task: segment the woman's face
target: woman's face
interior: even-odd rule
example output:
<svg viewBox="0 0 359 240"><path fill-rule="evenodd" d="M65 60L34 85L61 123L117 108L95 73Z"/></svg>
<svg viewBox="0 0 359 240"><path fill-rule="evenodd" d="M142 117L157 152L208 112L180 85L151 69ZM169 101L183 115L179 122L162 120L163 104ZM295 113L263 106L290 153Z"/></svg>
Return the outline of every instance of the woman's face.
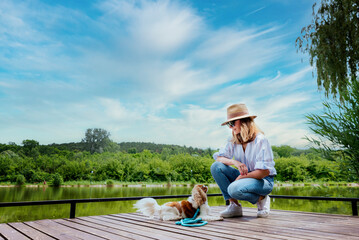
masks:
<svg viewBox="0 0 359 240"><path fill-rule="evenodd" d="M240 120L239 119L234 122L234 126L232 127L230 127L235 135L239 134L240 132Z"/></svg>

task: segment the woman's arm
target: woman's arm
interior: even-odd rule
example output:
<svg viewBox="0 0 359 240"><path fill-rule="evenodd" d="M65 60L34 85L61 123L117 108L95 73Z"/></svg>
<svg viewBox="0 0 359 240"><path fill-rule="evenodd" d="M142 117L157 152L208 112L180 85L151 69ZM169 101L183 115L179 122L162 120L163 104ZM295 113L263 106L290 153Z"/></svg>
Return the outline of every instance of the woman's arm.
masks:
<svg viewBox="0 0 359 240"><path fill-rule="evenodd" d="M265 177L269 175L276 175L275 164L271 147L268 140L262 135L261 136L258 140L256 146L255 145L257 154L255 154L255 163L254 170L268 170L269 172L268 174L263 177Z"/></svg>
<svg viewBox="0 0 359 240"><path fill-rule="evenodd" d="M262 170L263 169L258 169L248 173L248 169L245 164L242 163L238 161L224 157L217 157L217 161L221 162L229 166L233 165L237 167L241 174L235 179L238 180L244 178L249 178L262 179L268 176L269 176L270 172L268 169Z"/></svg>
<svg viewBox="0 0 359 240"><path fill-rule="evenodd" d="M222 162L224 164L229 166L233 165L239 169L241 175L247 175L248 173L248 169L246 165L238 161L233 159L229 159L225 157L220 156L218 157L217 157L216 161Z"/></svg>
<svg viewBox="0 0 359 240"><path fill-rule="evenodd" d="M244 178L252 178L259 179L259 180L264 178L268 176L269 176L270 172L268 169L264 170L260 169L256 169L258 170L255 170L245 175L240 175L235 179L238 180Z"/></svg>
<svg viewBox="0 0 359 240"><path fill-rule="evenodd" d="M236 161L237 160L227 158L222 156L218 156L216 160L217 161L229 166L234 165Z"/></svg>

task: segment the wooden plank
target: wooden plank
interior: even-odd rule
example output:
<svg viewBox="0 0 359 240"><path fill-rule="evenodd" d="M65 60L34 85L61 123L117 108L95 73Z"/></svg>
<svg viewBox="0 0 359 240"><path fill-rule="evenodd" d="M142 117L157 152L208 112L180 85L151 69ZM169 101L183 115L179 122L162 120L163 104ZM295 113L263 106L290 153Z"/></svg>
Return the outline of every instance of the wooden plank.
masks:
<svg viewBox="0 0 359 240"><path fill-rule="evenodd" d="M148 229L142 228L142 229L135 226L113 223L109 221L105 221L101 219L100 218L99 220L97 216L95 217L85 217L77 218L76 220L85 222L88 224L105 225L110 228L121 231L127 232L131 234L142 236L147 236L146 238L148 238L148 232L149 233ZM157 236L156 232L154 234L150 236L155 239L158 239L162 236ZM170 239L177 239L175 238L167 237ZM139 239L142 237L138 237Z"/></svg>
<svg viewBox="0 0 359 240"><path fill-rule="evenodd" d="M168 231L175 231L183 235L195 237L201 236L205 236L206 239L233 239L233 237L228 236L224 236L224 235L214 231L209 231L209 228L205 226L201 227L185 227L178 225L176 225L173 221L172 223L164 221L159 220L139 221L136 219L132 219L123 217L120 215L107 215L106 218L118 219L118 220L127 222L133 224L135 223L144 226L155 226L163 230ZM256 238L249 236L243 237L245 236L239 236L235 239L256 239Z"/></svg>
<svg viewBox="0 0 359 240"><path fill-rule="evenodd" d="M117 221L125 222L131 224L136 224L145 227L149 228L154 228L162 231L175 233L176 234L180 234L186 236L186 238L196 238L202 234L204 233L202 232L201 232L194 228L190 228L177 225L176 225L173 221L171 225L164 223L166 224L161 224L160 222L152 221L145 222L141 221L137 221L136 219L131 219L120 216L120 217L113 215L108 215L103 217ZM206 236L207 239L218 239L218 235L216 237L212 235L207 233Z"/></svg>
<svg viewBox="0 0 359 240"><path fill-rule="evenodd" d="M3 238L10 240L28 240L29 238L24 235L10 226L6 224L0 224L0 233Z"/></svg>
<svg viewBox="0 0 359 240"><path fill-rule="evenodd" d="M307 231L299 229L281 227L271 223L269 220L267 224L263 224L253 221L248 222L248 221L229 219L225 221L227 221L229 227L237 229L234 231L240 231L247 230L253 232L260 232L264 234L273 238L281 237L288 239L313 239L319 235L312 231ZM324 236L320 239L335 239L334 234L329 236Z"/></svg>
<svg viewBox="0 0 359 240"><path fill-rule="evenodd" d="M297 220L303 221L314 220L319 223L324 222L322 223L327 223L333 221L353 221L355 218L347 216L337 217L339 216L325 215L319 215L313 214L309 215L300 213L286 212L276 212L272 211L270 217L273 218L284 219L292 221L299 221Z"/></svg>
<svg viewBox="0 0 359 240"><path fill-rule="evenodd" d="M278 227L283 227L288 229L297 236L301 236L305 230L307 235L309 234L322 237L323 235L329 239L341 237L346 238L353 238L357 239L357 228L350 227L344 230L343 230L342 220L347 220L357 224L358 227L359 223L359 218L348 216L342 216L340 217L336 216L337 223L333 224L331 217L323 214L304 214L298 213L299 217L294 213L290 212L287 214L278 213L277 211L273 211L269 217L265 219L257 219L257 226L263 226L267 224L271 229L273 226ZM256 210L251 210L249 214L255 217ZM300 216L304 216L304 219L300 217Z"/></svg>
<svg viewBox="0 0 359 240"><path fill-rule="evenodd" d="M272 215L281 216L285 215L287 217L289 216L298 218L299 217L308 218L317 217L326 219L330 216L330 219L356 219L358 218L349 215L329 214L325 213L313 212L307 212L287 210L282 210L272 209L270 216ZM247 208L243 208L244 213L248 212L255 213L257 212L257 208L249 208L245 207ZM224 206L216 206L211 209L213 209L217 212L224 210Z"/></svg>
<svg viewBox="0 0 359 240"><path fill-rule="evenodd" d="M53 221L62 225L88 233L95 235L102 238L109 239L115 239L122 240L128 239L128 238L118 235L114 233L109 232L105 230L91 227L81 224L77 222L70 222L63 219L58 219Z"/></svg>
<svg viewBox="0 0 359 240"><path fill-rule="evenodd" d="M145 235L150 236L157 239L164 239L162 238L169 239L183 239L183 238L178 232L168 231L164 231L160 229L156 228L142 226L137 224L133 224L108 218L104 218L103 216L94 216L90 217L87 217L91 219L96 219L103 222L107 224L112 224L123 227L127 227L130 230L135 232L136 233L147 234ZM187 239L191 239L192 240L197 239L199 238L194 238L189 236L185 238Z"/></svg>
<svg viewBox="0 0 359 240"><path fill-rule="evenodd" d="M79 231L70 231L73 229L65 229L58 224L55 225L50 223L50 220L37 220L39 221L28 222L26 223L30 226L40 231L57 239L66 240L78 239L82 239L84 238L80 236L87 236L86 233L83 233ZM91 236L89 236L89 239L91 239Z"/></svg>
<svg viewBox="0 0 359 240"><path fill-rule="evenodd" d="M265 235L246 231L241 231L243 232L238 233L232 229L220 228L216 227L213 223L214 222L209 222L208 224L197 229L202 230L203 234L212 234L213 231L217 234L222 234L222 239L228 238L245 239L272 239ZM174 224L173 222L171 223L163 222L159 220L158 219L160 225L169 224ZM154 221L152 220L147 220L149 219L143 220L142 218L142 221ZM222 220L219 224L225 225L225 222L224 224ZM277 239L284 239L279 237L278 237Z"/></svg>
<svg viewBox="0 0 359 240"><path fill-rule="evenodd" d="M246 229L241 229L241 231L238 231L239 227L241 223L239 221L236 225L232 226L233 225L229 226L226 221L228 220L224 219L224 221L212 221L207 224L209 225L206 225L200 228L200 229L206 233L214 232L222 234L222 238L226 238L224 237L227 236L227 238L240 237L248 239L252 238L257 239L274 239L266 233L263 233L259 231L249 231ZM137 216L137 220L148 221L152 221L141 215L130 216L134 214L121 214L122 217L127 217L129 216L133 217ZM280 236L276 236L276 239L289 239L288 237ZM168 223L165 221L156 220L158 221L163 224L164 224ZM292 238L294 239L298 239L297 236L296 238Z"/></svg>
<svg viewBox="0 0 359 240"><path fill-rule="evenodd" d="M185 227L178 225L176 225L174 221L163 221L152 219L153 220L144 221L140 221L137 219L123 217L121 213L120 217L113 215L104 216L104 217L109 218L125 221L131 224L131 223L135 223L140 224L143 226L155 226L155 227L163 230L164 231L174 231L179 234L184 235L185 235L187 239L189 236L193 238L193 237L198 238L200 235L202 238L209 239L218 239L219 237L222 239L232 239L232 238L221 235L216 232L208 232L206 226L205 226L193 228L194 227ZM236 239L249 239L247 238L243 238L239 237Z"/></svg>
<svg viewBox="0 0 359 240"><path fill-rule="evenodd" d="M350 227L359 223L359 219L357 219L354 217L331 218L331 216L310 216L312 217L304 216L304 217L292 215L288 214L287 216L283 215L282 216L276 215L271 218L279 221L283 221L283 220L292 222L296 223L300 222L302 223L309 222L313 222L317 224L325 224L329 226L335 226L339 224L343 226L344 227L348 226Z"/></svg>
<svg viewBox="0 0 359 240"><path fill-rule="evenodd" d="M41 240L50 239L84 239L88 240L109 239L167 239L171 240L184 239L188 240L201 239L320 239L359 239L359 218L350 216L329 214L299 212L280 210L272 210L268 218L256 218L257 208L244 208L244 216L237 218L227 218L222 221L211 221L207 225L200 227L184 227L175 224L175 221L162 221L158 219L150 219L138 213L116 214L100 216L84 217L72 219L43 220L21 223L16 223L0 224L0 240L5 239L37 239ZM225 206L212 207L212 213L215 214L225 209Z"/></svg>
<svg viewBox="0 0 359 240"><path fill-rule="evenodd" d="M299 228L290 228L286 227L287 222L286 218L282 219L282 224L277 223L273 224L273 216L271 215L266 219L261 219L256 218L256 209L250 209L248 214L248 209L244 209L244 217L239 218L225 219L225 221L233 221L233 227L237 226L240 220L240 227L235 228L240 230L243 226L246 229L250 229L253 231L259 231L256 229L261 229L259 230L265 232L268 234L275 232L277 236L287 236L287 234L292 234L288 237L300 238L299 237L305 238L312 237L317 237L318 235L316 231L310 230L303 230ZM337 234L325 233L321 232L321 235L325 235L321 238L327 239L331 239L336 238ZM218 224L222 227L223 225L219 223L213 223ZM218 213L217 209L213 211ZM311 225L311 221L308 221L309 222Z"/></svg>
<svg viewBox="0 0 359 240"><path fill-rule="evenodd" d="M156 229L143 227L136 224L131 224L124 222L104 218L101 216L95 216L89 218L94 219L104 222L103 223L116 225L122 228L126 228L130 231L137 233L143 234L148 236L150 232L151 237L159 239L163 238L163 236L165 236L170 239L179 239L179 238L178 234L175 234L171 232L166 232Z"/></svg>
<svg viewBox="0 0 359 240"><path fill-rule="evenodd" d="M121 228L114 224L105 224L101 221L93 220L95 221L89 221L82 218L79 218L75 219L66 219L67 221L81 224L85 225L89 227L100 229L119 235L128 239L135 239L142 240L149 239L148 234L148 232L144 232L143 235L137 233L133 233L128 230L128 228ZM155 239L157 238L152 238Z"/></svg>
<svg viewBox="0 0 359 240"><path fill-rule="evenodd" d="M283 215L282 217L275 216L271 216L266 219L258 219L258 223L264 223L269 219L274 225L279 226L284 226L296 229L297 228L313 231L318 231L324 233L340 234L344 235L353 236L359 236L359 228L353 228L352 226L343 224L344 222L349 221L347 217L340 219L333 220L329 217L322 215L320 217L314 215L310 218L306 217L304 218L292 216L292 217L287 216ZM350 221L356 222L356 225L359 225L359 219L351 217Z"/></svg>
<svg viewBox="0 0 359 240"><path fill-rule="evenodd" d="M8 224L20 232L21 232L32 239L38 240L42 240L55 239L43 233L38 230L31 227L23 223L19 222L15 222L13 223L8 223Z"/></svg>
<svg viewBox="0 0 359 240"><path fill-rule="evenodd" d="M279 210L273 210L270 215L267 219L275 219L287 222L293 222L297 223L299 222L322 223L338 225L339 224L345 226L356 226L359 222L359 218L351 216L343 215L321 214L312 213L298 212ZM244 216L255 216L256 209L244 208Z"/></svg>
<svg viewBox="0 0 359 240"><path fill-rule="evenodd" d="M96 240L103 239L102 237L85 231L83 231L67 226L61 224L52 220L39 220L41 221L36 221L40 224L47 227L61 231L61 232L69 235L70 236L78 237L79 238L89 240Z"/></svg>

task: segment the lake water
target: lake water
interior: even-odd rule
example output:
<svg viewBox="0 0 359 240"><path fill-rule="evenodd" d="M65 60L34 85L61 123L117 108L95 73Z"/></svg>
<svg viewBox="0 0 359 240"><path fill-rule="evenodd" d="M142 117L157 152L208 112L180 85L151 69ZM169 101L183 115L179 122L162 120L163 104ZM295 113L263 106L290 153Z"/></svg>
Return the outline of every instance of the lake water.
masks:
<svg viewBox="0 0 359 240"><path fill-rule="evenodd" d="M51 187L40 186L36 187L0 187L0 202L36 201L47 200L94 198L126 197L145 196L172 195L190 194L191 187L120 187L65 187L57 188ZM70 204L62 204L60 205L28 206L22 207L10 207L0 208L0 222L28 221L31 220L57 218L69 218ZM320 201L281 199L272 199L271 208L275 209L327 213L351 215L351 202ZM272 193L274 195L318 196L333 197L359 197L359 187L335 186L289 186L287 187L275 187ZM76 216L85 216L134 212L133 205L135 201L123 201L119 202L85 203L76 205ZM209 206L225 205L222 197L209 197ZM208 193L220 193L219 187L211 187ZM159 204L169 201L181 200L183 199L165 199L158 200ZM254 205L241 201L243 207L257 207Z"/></svg>

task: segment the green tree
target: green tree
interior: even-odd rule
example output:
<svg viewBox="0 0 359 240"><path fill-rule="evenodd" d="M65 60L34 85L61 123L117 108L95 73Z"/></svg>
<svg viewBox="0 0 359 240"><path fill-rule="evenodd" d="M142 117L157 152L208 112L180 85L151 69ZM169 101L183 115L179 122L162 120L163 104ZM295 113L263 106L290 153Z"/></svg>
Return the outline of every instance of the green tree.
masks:
<svg viewBox="0 0 359 240"><path fill-rule="evenodd" d="M22 145L23 143L23 148L22 148L25 155L31 157L35 158L39 156L39 142L38 142L34 140L23 140Z"/></svg>
<svg viewBox="0 0 359 240"><path fill-rule="evenodd" d="M272 146L272 150L275 152L280 156L278 157L290 157L295 150L295 149L287 145L283 145L278 147L276 146Z"/></svg>
<svg viewBox="0 0 359 240"><path fill-rule="evenodd" d="M334 98L338 92L341 100L348 90L348 84L356 80L357 72L358 74L359 54L359 4L358 0L321 0L320 6L313 4L313 18L311 24L302 29L302 35L296 39L296 44L298 49L305 53L308 52L310 56L310 65L315 65L317 74L317 83L319 88L324 87L326 95L333 94Z"/></svg>
<svg viewBox="0 0 359 240"><path fill-rule="evenodd" d="M128 153L132 154L136 154L137 153L137 149L135 148L130 148L129 150L128 148Z"/></svg>
<svg viewBox="0 0 359 240"><path fill-rule="evenodd" d="M311 126L310 129L319 137L315 138L311 138L307 137L307 139L319 147L323 148L327 153L338 152L339 149L343 155L343 159L349 165L352 172L352 175L359 179L359 143L358 145L359 137L359 82L355 80L349 89L344 102L340 102L340 100L334 100L331 102L323 102L324 109L322 115L312 114L307 115L308 122Z"/></svg>
<svg viewBox="0 0 359 240"><path fill-rule="evenodd" d="M99 152L97 153L102 153L107 146L111 143L111 140L109 139L110 133L103 129L99 128L95 128L91 129L90 128L86 130L85 137L82 141L82 142L86 143L86 150L92 153Z"/></svg>
<svg viewBox="0 0 359 240"><path fill-rule="evenodd" d="M358 0L321 0L319 6L313 4L313 18L311 24L302 29L302 34L296 41L297 46L301 51L310 53L310 64L316 66L318 88L324 87L326 96L333 95L333 99L324 102L323 115L311 114L306 116L311 129L317 136L317 138L307 138L309 141L322 148L327 155L332 156L334 152L336 153L335 160L351 175L358 179L359 167L358 141L359 115L358 109L359 93L358 81L357 76L359 68L359 4ZM338 157L339 152L342 156Z"/></svg>
<svg viewBox="0 0 359 240"><path fill-rule="evenodd" d="M210 157L212 157L213 153L213 152L210 147L208 147L205 152L205 156L206 155Z"/></svg>
<svg viewBox="0 0 359 240"><path fill-rule="evenodd" d="M57 173L53 175L52 181L52 185L56 187L58 187L62 185L63 183L63 179L61 175Z"/></svg>
<svg viewBox="0 0 359 240"><path fill-rule="evenodd" d="M26 182L26 180L24 176L20 174L18 176L17 174L16 180L16 184L19 186L21 186L25 184Z"/></svg>
<svg viewBox="0 0 359 240"><path fill-rule="evenodd" d="M8 155L3 153L0 154L0 182L10 180L11 176L15 174L16 171L15 170L16 165L13 160L13 157L12 157Z"/></svg>

